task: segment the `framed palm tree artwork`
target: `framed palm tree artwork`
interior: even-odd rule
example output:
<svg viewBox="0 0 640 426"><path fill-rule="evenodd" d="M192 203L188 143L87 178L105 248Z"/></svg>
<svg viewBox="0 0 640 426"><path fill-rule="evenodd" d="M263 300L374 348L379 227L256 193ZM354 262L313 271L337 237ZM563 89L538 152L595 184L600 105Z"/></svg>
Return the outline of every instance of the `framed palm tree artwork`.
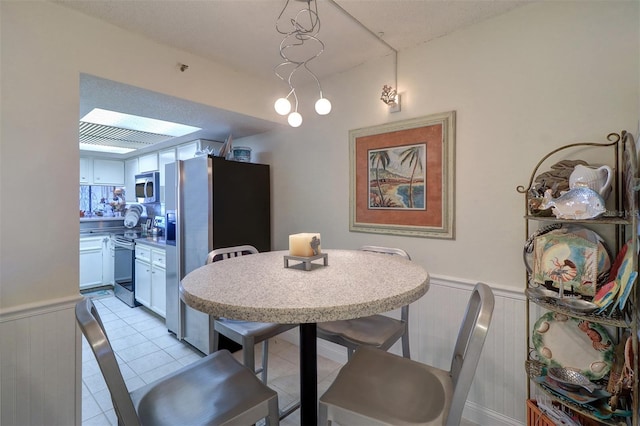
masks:
<svg viewBox="0 0 640 426"><path fill-rule="evenodd" d="M454 239L454 171L455 149L455 110L419 118L400 121L350 131L350 231L448 239Z"/></svg>

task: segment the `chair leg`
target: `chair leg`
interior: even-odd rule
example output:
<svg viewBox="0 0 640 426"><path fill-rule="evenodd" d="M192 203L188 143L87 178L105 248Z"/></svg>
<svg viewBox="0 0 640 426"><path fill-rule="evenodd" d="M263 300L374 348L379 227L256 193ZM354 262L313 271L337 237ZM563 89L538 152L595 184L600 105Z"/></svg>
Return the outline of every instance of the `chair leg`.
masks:
<svg viewBox="0 0 640 426"><path fill-rule="evenodd" d="M280 421L278 401L277 397L273 399L269 401L269 405L268 409L269 413L265 423L269 426L278 426Z"/></svg>
<svg viewBox="0 0 640 426"><path fill-rule="evenodd" d="M243 339L242 345L243 347L243 364L247 367L252 371L255 372L255 344L254 339Z"/></svg>
<svg viewBox="0 0 640 426"><path fill-rule="evenodd" d="M262 366L261 379L264 384L267 384L267 377L268 361L269 343L269 339L263 340Z"/></svg>
<svg viewBox="0 0 640 426"><path fill-rule="evenodd" d="M215 331L215 329L214 328L213 335L213 341L212 343L213 347L213 351L218 351L219 349L219 343L220 337L219 332Z"/></svg>
<svg viewBox="0 0 640 426"><path fill-rule="evenodd" d="M328 419L328 409L327 405L322 403L319 403L318 417L318 426L322 426L329 425L330 423Z"/></svg>
<svg viewBox="0 0 640 426"><path fill-rule="evenodd" d="M403 357L405 358L410 359L410 355L409 340L408 329L402 336L402 349Z"/></svg>

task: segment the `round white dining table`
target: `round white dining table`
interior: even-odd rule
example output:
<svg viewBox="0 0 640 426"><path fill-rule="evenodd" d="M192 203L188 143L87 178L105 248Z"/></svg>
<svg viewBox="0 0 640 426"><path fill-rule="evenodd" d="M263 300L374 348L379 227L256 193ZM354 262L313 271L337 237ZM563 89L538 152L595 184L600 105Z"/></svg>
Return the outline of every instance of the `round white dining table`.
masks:
<svg viewBox="0 0 640 426"><path fill-rule="evenodd" d="M321 250L328 255L328 265L324 266L322 260L312 263L311 270L305 270L304 265L291 260L287 268L284 259L289 251L273 251L227 259L200 267L186 275L180 284L180 297L188 306L214 316L249 321L295 324L300 324L300 363L301 425L315 425L317 421L317 360L316 323L320 322L356 318L389 311L411 303L425 294L429 287L429 274L423 267L402 257L357 250Z"/></svg>

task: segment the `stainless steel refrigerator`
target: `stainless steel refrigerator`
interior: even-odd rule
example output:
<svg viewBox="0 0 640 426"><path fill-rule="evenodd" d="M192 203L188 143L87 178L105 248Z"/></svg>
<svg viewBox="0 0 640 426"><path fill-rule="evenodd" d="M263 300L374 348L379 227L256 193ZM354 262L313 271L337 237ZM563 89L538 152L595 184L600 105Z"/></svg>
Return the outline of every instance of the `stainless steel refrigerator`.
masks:
<svg viewBox="0 0 640 426"><path fill-rule="evenodd" d="M179 299L179 282L186 274L205 264L207 255L212 249L247 244L255 246L260 252L269 251L271 246L270 229L270 174L268 165L231 161L219 157L202 156L167 164L165 170L165 203L167 235L166 260L166 286L167 292L166 325L169 330L205 354L212 353L212 321L209 316L186 305Z"/></svg>

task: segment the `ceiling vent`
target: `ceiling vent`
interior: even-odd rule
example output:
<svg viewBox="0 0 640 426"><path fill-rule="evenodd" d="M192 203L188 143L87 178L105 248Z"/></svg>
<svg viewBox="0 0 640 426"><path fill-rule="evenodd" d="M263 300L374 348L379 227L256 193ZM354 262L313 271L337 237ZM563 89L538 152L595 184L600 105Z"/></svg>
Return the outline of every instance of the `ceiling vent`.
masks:
<svg viewBox="0 0 640 426"><path fill-rule="evenodd" d="M90 123L79 121L79 140L81 144L117 147L135 150L151 146L158 143L172 139L174 136L141 131Z"/></svg>

